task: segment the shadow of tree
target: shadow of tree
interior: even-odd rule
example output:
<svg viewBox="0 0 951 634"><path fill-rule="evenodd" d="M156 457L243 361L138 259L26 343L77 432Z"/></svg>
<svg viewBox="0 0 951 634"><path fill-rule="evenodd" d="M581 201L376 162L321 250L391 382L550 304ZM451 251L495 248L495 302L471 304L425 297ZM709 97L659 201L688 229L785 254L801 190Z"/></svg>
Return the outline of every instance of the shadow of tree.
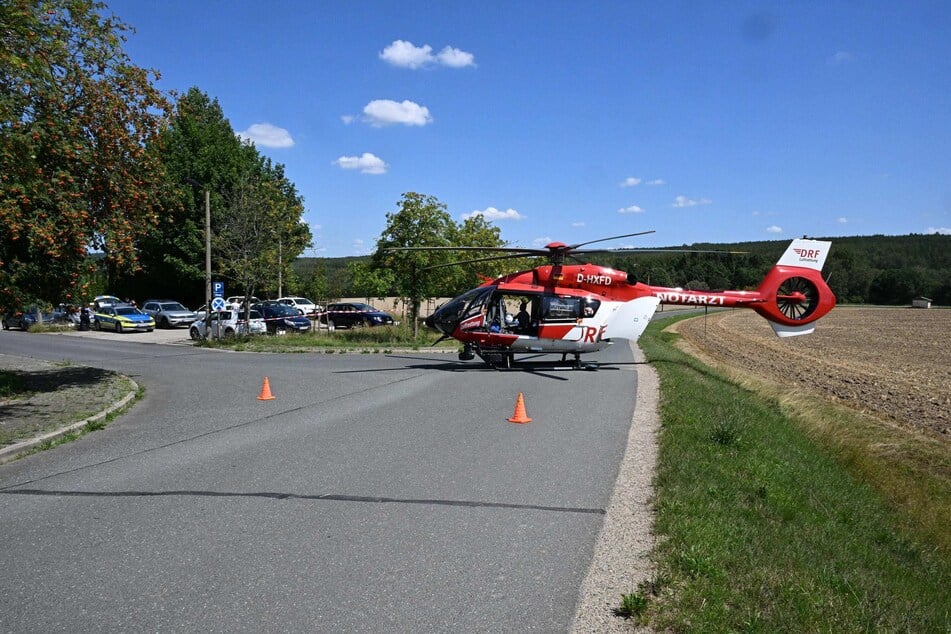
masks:
<svg viewBox="0 0 951 634"><path fill-rule="evenodd" d="M28 394L50 392L65 388L89 386L97 384L116 375L115 372L98 368L82 366L68 366L64 367L44 370L23 371L19 370L6 370L8 374L13 376L17 390L7 397L14 398Z"/></svg>

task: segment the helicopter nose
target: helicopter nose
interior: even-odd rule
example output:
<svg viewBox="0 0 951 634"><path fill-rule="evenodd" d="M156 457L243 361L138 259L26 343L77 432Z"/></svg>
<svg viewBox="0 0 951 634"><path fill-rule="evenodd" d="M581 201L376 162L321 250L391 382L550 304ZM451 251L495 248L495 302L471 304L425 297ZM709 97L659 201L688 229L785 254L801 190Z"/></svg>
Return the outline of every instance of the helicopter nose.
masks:
<svg viewBox="0 0 951 634"><path fill-rule="evenodd" d="M431 315L424 320L426 326L439 331L445 335L451 335L457 326L457 322L454 315L449 311L445 310L445 306L441 306L434 311Z"/></svg>

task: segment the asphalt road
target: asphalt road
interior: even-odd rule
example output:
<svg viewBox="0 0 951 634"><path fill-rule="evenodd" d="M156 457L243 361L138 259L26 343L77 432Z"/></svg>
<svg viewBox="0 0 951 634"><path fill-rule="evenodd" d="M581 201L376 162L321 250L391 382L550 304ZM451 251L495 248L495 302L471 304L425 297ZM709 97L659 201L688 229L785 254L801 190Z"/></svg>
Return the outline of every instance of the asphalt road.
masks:
<svg viewBox="0 0 951 634"><path fill-rule="evenodd" d="M591 358L606 364L598 372L570 371L544 365L503 373L444 354L252 354L143 343L148 332L99 338L2 332L0 352L104 367L129 375L146 388L146 398L104 430L0 468L0 631L524 631L567 631L615 479L633 414L636 377L631 352L624 342ZM532 424L508 423L520 391ZM266 376L275 400L257 400Z"/></svg>

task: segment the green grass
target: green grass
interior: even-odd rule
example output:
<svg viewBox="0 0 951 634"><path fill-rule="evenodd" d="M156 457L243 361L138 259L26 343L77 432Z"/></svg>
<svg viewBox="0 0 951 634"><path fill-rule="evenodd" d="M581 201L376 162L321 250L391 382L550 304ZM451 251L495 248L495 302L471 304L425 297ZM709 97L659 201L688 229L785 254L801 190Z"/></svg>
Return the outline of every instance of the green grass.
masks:
<svg viewBox="0 0 951 634"><path fill-rule="evenodd" d="M779 400L755 394L673 347L677 335L663 332L655 323L639 343L660 377L662 426L655 498L657 544L654 555L658 570L650 591L625 596L629 606L640 609L634 616L659 630L704 632L719 631L878 631L951 632L951 562L939 531L923 529L901 509L902 500L894 499L853 463L841 446L827 447L808 425L796 420ZM947 504L948 490L938 486L939 504ZM933 483L921 485L935 494ZM949 531L945 515L943 533Z"/></svg>

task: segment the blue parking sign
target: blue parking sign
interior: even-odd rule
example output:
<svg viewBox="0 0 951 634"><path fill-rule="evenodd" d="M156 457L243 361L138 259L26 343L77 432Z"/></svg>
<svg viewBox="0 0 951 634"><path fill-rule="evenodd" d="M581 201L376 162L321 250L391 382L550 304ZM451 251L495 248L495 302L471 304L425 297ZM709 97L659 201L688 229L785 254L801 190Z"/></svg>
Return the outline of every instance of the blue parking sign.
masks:
<svg viewBox="0 0 951 634"><path fill-rule="evenodd" d="M224 293L225 289L224 286L224 282L219 281L215 281L212 283L213 291L213 297L224 297Z"/></svg>

